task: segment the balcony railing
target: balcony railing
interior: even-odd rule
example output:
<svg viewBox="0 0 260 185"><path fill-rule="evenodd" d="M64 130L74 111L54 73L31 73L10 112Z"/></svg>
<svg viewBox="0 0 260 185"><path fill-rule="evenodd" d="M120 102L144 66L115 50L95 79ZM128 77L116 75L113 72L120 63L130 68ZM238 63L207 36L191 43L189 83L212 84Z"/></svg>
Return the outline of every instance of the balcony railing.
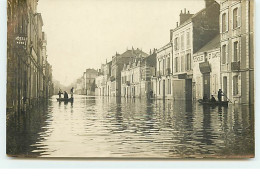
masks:
<svg viewBox="0 0 260 185"><path fill-rule="evenodd" d="M231 65L231 70L234 71L239 71L240 69L240 61L236 62L232 62Z"/></svg>

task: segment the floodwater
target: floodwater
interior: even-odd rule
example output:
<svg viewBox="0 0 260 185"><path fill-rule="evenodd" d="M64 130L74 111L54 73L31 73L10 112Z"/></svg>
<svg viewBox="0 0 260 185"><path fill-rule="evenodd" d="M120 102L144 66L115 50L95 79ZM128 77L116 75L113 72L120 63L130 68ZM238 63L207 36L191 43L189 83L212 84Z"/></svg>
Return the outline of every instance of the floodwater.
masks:
<svg viewBox="0 0 260 185"><path fill-rule="evenodd" d="M152 100L106 97L89 97L81 95L75 95L73 103L56 102L56 95L46 102L36 107L26 114L12 119L7 123L7 154L15 156L32 157L82 157L145 158L200 158L204 157L211 158L239 158L254 157L254 112L253 108L246 105L230 105L227 107L215 107L203 106L195 102L191 102L167 100Z"/></svg>

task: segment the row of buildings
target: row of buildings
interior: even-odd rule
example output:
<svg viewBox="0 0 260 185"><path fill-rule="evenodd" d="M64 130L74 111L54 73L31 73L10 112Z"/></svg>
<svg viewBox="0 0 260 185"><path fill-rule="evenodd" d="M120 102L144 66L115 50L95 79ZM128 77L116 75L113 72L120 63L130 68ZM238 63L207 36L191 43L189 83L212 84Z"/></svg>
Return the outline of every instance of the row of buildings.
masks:
<svg viewBox="0 0 260 185"><path fill-rule="evenodd" d="M147 97L151 97L161 99L185 100L189 101L201 99L206 95L209 99L213 94L216 98L220 88L223 91L225 100L229 99L233 103L254 104L254 24L253 20L254 14L254 2L249 0L223 0L218 3L213 0L205 0L205 7L194 15L185 9L179 13L179 22L177 22L175 28L170 30L169 38L169 42L159 49L155 49L148 54L139 49L132 48L121 54L116 53L112 58L112 60L102 65L95 80L95 94L99 96Z"/></svg>
<svg viewBox="0 0 260 185"><path fill-rule="evenodd" d="M38 0L8 0L7 3L8 8L7 13L7 20L8 35L7 44L7 112L17 112L24 111L38 102L52 95L53 94L52 71L52 66L48 63L47 54L47 41L46 34L42 31L43 23L41 14L37 12L37 4Z"/></svg>
<svg viewBox="0 0 260 185"><path fill-rule="evenodd" d="M235 103L254 104L254 24L253 20L254 14L254 1L244 0L222 0L219 5L215 0L205 0L205 8L194 14L192 14L184 9L180 14L180 22L176 24L176 28L170 30L170 41L164 46L157 50L157 58L156 75L152 77L153 90L156 97L161 98L174 99L193 100L200 99L205 95L209 98L212 94L216 97L219 89L223 89L224 99L228 99Z"/></svg>
<svg viewBox="0 0 260 185"><path fill-rule="evenodd" d="M133 48L128 50L121 54L116 53L112 58L111 62L106 62L106 64L102 64L99 75L96 79L96 90L95 94L99 96L112 96L135 97L147 97L151 89L151 77L155 75L156 61L156 50L152 51L148 54L139 49L135 49Z"/></svg>

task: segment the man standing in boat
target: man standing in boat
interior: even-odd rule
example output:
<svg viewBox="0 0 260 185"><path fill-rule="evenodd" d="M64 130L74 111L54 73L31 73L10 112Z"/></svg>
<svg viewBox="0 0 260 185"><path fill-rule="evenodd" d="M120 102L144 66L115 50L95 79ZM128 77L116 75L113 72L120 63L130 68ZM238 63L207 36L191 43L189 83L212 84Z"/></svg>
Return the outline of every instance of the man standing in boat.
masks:
<svg viewBox="0 0 260 185"><path fill-rule="evenodd" d="M218 94L218 101L221 102L222 102L222 96L224 96L223 93L221 89L219 89Z"/></svg>
<svg viewBox="0 0 260 185"><path fill-rule="evenodd" d="M73 98L73 94L74 88L73 86L70 91L71 95L71 98Z"/></svg>

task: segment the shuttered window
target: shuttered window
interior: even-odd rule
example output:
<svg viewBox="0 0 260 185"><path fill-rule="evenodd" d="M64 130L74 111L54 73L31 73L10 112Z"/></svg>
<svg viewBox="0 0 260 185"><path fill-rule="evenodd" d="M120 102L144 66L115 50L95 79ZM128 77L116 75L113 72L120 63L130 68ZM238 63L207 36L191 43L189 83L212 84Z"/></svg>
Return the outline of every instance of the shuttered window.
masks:
<svg viewBox="0 0 260 185"><path fill-rule="evenodd" d="M222 33L226 32L227 30L228 32L228 22L227 13L223 13L222 16L222 23L221 21L222 25Z"/></svg>
<svg viewBox="0 0 260 185"><path fill-rule="evenodd" d="M238 17L238 8L235 8L233 11L233 27L234 29L238 27L238 20L239 22Z"/></svg>
<svg viewBox="0 0 260 185"><path fill-rule="evenodd" d="M226 45L223 45L222 48L222 64L226 64L227 56L227 50Z"/></svg>
<svg viewBox="0 0 260 185"><path fill-rule="evenodd" d="M238 76L233 76L233 95L238 95Z"/></svg>
<svg viewBox="0 0 260 185"><path fill-rule="evenodd" d="M238 54L238 41L237 41L233 43L233 62L238 62L238 57L239 59Z"/></svg>

